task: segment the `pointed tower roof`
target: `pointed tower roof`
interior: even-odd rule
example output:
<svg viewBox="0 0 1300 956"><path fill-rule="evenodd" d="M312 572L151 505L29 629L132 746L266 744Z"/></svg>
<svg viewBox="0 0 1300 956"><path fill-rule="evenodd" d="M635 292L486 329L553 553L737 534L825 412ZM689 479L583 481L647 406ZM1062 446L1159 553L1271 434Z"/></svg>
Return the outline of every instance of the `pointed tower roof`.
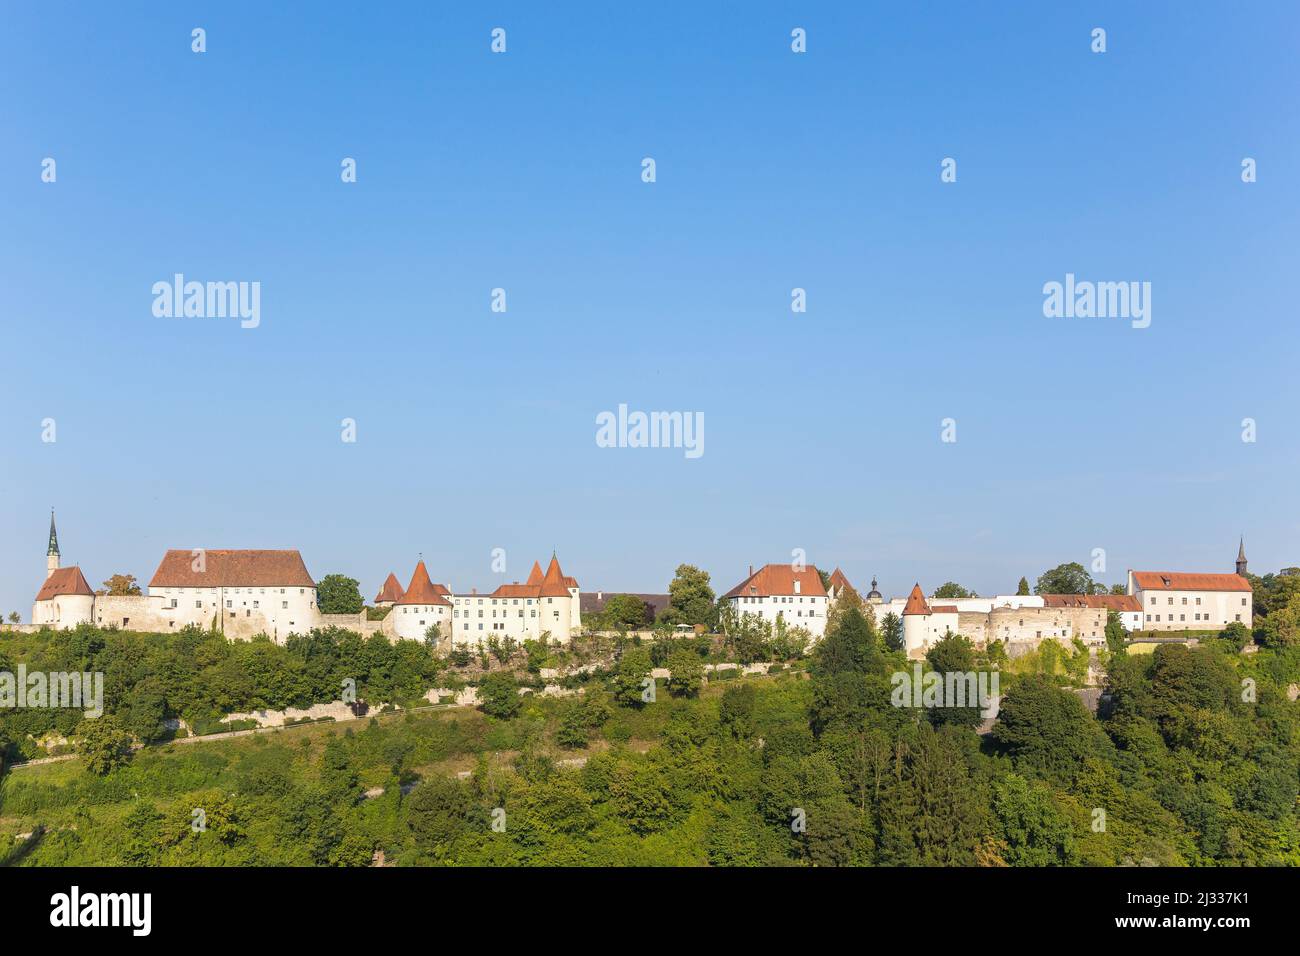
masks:
<svg viewBox="0 0 1300 956"><path fill-rule="evenodd" d="M60 555L55 524L54 511L52 507L51 515L47 556L56 556Z"/></svg>
<svg viewBox="0 0 1300 956"><path fill-rule="evenodd" d="M926 600L923 592L920 587L918 581L910 593L903 611L903 615L930 615L932 611Z"/></svg>
<svg viewBox="0 0 1300 956"><path fill-rule="evenodd" d="M420 559L413 573L410 583L401 598L394 603L405 605L446 605L450 603L436 591L430 579L424 562Z"/></svg>
<svg viewBox="0 0 1300 956"><path fill-rule="evenodd" d="M570 597L563 573L554 552L541 585L540 596L553 597Z"/></svg>
<svg viewBox="0 0 1300 956"><path fill-rule="evenodd" d="M395 603L401 600L404 592L395 574L390 572L375 599L375 603L385 603L383 602Z"/></svg>
<svg viewBox="0 0 1300 956"><path fill-rule="evenodd" d="M1238 562L1245 562L1247 559L1244 550L1244 535L1240 538L1239 547L1239 552L1237 558Z"/></svg>
<svg viewBox="0 0 1300 956"><path fill-rule="evenodd" d="M544 578L539 562L535 561L532 569L525 583L530 586L540 586Z"/></svg>

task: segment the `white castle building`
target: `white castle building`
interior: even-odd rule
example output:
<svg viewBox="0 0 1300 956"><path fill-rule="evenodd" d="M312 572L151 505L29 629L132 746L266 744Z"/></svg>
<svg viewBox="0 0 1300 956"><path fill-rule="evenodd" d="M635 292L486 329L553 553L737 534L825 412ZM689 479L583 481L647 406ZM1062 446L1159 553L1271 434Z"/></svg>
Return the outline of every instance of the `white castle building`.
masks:
<svg viewBox="0 0 1300 956"><path fill-rule="evenodd" d="M526 582L501 585L489 593L454 594L445 586L431 582L422 559L417 565L407 589L398 597L387 581L379 596L394 599L392 609L384 621L383 632L402 639L426 639L430 627L437 625L440 647L482 646L491 638L521 642L540 639L544 633L551 640L566 643L582 629L580 588L575 578L565 576L554 553L545 573L536 561Z"/></svg>
<svg viewBox="0 0 1300 956"><path fill-rule="evenodd" d="M1142 616L1142 630L1217 630L1237 621L1251 628L1253 617L1253 590L1247 578L1247 564L1243 539L1240 543L1234 574L1214 573L1203 574L1155 571L1128 571L1127 592L1137 600Z"/></svg>
<svg viewBox="0 0 1300 956"><path fill-rule="evenodd" d="M756 573L750 565L749 576L722 596L725 600L739 616L752 615L771 624L781 619L787 626L806 628L815 640L824 636L827 615L832 598L824 586L818 569L813 565L767 564ZM842 586L832 577L832 590ZM842 585L848 585L841 572Z"/></svg>
<svg viewBox="0 0 1300 956"><path fill-rule="evenodd" d="M77 565L62 569L53 513L47 552L47 577L33 604L32 624L57 628L71 628L83 623L142 631L173 632L189 625L215 628L229 637L246 638L263 632L281 644L290 633L305 633L322 623L316 600L316 586L297 550L261 550L177 549L166 551L144 594L128 595L95 594Z"/></svg>

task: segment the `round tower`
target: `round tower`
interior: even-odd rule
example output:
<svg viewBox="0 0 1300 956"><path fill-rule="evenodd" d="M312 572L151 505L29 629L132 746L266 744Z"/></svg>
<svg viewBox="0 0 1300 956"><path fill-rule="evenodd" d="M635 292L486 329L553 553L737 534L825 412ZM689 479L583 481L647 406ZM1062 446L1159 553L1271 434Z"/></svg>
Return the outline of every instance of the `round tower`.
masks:
<svg viewBox="0 0 1300 956"><path fill-rule="evenodd" d="M932 612L917 582L911 591L902 614L905 651L909 657L919 657L924 649L928 630L927 619Z"/></svg>

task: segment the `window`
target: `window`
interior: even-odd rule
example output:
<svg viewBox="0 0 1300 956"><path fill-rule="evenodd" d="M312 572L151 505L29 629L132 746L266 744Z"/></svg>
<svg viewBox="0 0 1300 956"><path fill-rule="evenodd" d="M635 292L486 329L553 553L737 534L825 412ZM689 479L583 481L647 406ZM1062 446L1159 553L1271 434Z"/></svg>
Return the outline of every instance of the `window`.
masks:
<svg viewBox="0 0 1300 956"><path fill-rule="evenodd" d="M287 609L288 605L288 601L282 601L282 609Z"/></svg>
<svg viewBox="0 0 1300 956"><path fill-rule="evenodd" d="M200 609L200 611L202 607L202 603L201 600L199 600L195 602L196 609Z"/></svg>
<svg viewBox="0 0 1300 956"><path fill-rule="evenodd" d="M172 598L171 601L170 606L174 609L178 607L178 601L176 598Z"/></svg>

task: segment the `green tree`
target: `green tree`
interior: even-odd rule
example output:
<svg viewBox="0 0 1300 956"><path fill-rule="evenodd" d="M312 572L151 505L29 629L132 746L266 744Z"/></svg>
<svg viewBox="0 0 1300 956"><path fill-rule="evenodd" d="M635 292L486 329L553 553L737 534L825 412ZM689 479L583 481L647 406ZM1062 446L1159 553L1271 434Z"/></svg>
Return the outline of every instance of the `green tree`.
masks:
<svg viewBox="0 0 1300 956"><path fill-rule="evenodd" d="M1104 634L1109 652L1113 654L1121 654L1126 652L1128 638L1128 634L1124 627L1120 614L1113 610L1108 610Z"/></svg>
<svg viewBox="0 0 1300 956"><path fill-rule="evenodd" d="M1089 573L1077 561L1056 566L1040 575L1035 586L1035 594L1096 594L1097 587Z"/></svg>
<svg viewBox="0 0 1300 956"><path fill-rule="evenodd" d="M698 654L687 648L676 648L668 656L667 666L670 671L670 677L668 681L668 689L673 696L682 697L693 697L697 696L703 684L703 663Z"/></svg>
<svg viewBox="0 0 1300 956"><path fill-rule="evenodd" d="M1026 596L1030 594L1030 588L1029 583L1023 575L1018 584L1016 595L1021 596Z"/></svg>
<svg viewBox="0 0 1300 956"><path fill-rule="evenodd" d="M935 591L933 597L940 598L955 599L960 598L977 597L978 595L955 582L949 581L939 586Z"/></svg>
<svg viewBox="0 0 1300 956"><path fill-rule="evenodd" d="M423 782L413 790L404 803L407 825L418 846L441 856L458 839L474 829L488 829L489 818L478 807L467 785L460 780L434 775Z"/></svg>
<svg viewBox="0 0 1300 956"><path fill-rule="evenodd" d="M365 605L359 589L359 581L338 573L326 575L317 585L317 603L321 614L359 614Z"/></svg>
<svg viewBox="0 0 1300 956"><path fill-rule="evenodd" d="M1243 623L1235 621L1228 624L1220 634L1219 639L1225 642L1236 652L1242 651L1251 639L1251 632Z"/></svg>
<svg viewBox="0 0 1300 956"><path fill-rule="evenodd" d="M146 743L159 739L163 734L163 721L166 715L166 701L162 680L149 675L135 685L125 696L123 726L128 732Z"/></svg>
<svg viewBox="0 0 1300 956"><path fill-rule="evenodd" d="M613 676L614 699L619 705L630 707L640 707L644 702L643 695L646 690L646 681L650 678L651 661L648 649L641 647L629 647L624 650Z"/></svg>
<svg viewBox="0 0 1300 956"><path fill-rule="evenodd" d="M681 564L676 570L675 575L669 586L669 605L660 617L667 624L679 624L702 625L711 631L717 630L718 611L708 573L688 564Z"/></svg>
<svg viewBox="0 0 1300 956"><path fill-rule="evenodd" d="M903 624L899 616L891 610L884 617L881 625L882 629L882 639L887 650L895 652L904 650L905 645Z"/></svg>
<svg viewBox="0 0 1300 956"><path fill-rule="evenodd" d="M1287 606L1271 611L1259 627L1260 642L1263 646L1274 649L1290 648L1300 643L1300 598L1295 598Z"/></svg>
<svg viewBox="0 0 1300 956"><path fill-rule="evenodd" d="M1018 771L1067 784L1082 767L1085 760L1109 755L1111 749L1104 732L1076 695L1058 688L1045 675L1032 675L1022 680L1004 694L1000 703L998 719L991 733L992 740L1011 757Z"/></svg>
<svg viewBox="0 0 1300 956"><path fill-rule="evenodd" d="M572 702L563 709L559 725L556 732L556 741L560 746L571 749L587 747L589 733L587 721L580 704L576 702Z"/></svg>
<svg viewBox="0 0 1300 956"><path fill-rule="evenodd" d="M142 594L142 590L138 584L134 575L118 573L113 575L103 583L103 590L98 593L110 596L137 596Z"/></svg>
<svg viewBox="0 0 1300 956"><path fill-rule="evenodd" d="M653 621L650 606L642 599L630 594L617 594L610 597L605 606L601 615L605 628L623 631L641 629Z"/></svg>
<svg viewBox="0 0 1300 956"><path fill-rule="evenodd" d="M128 762L131 755L131 735L121 728L114 716L106 714L97 718L81 720L76 732L79 739L78 749L85 760L87 770L101 776L107 774Z"/></svg>
<svg viewBox="0 0 1300 956"><path fill-rule="evenodd" d="M856 608L851 608L839 617L834 628L827 631L814 651L811 670L815 676L847 672L864 673L880 661L880 653L878 639L870 619Z"/></svg>
<svg viewBox="0 0 1300 956"><path fill-rule="evenodd" d="M1013 773L993 783L993 807L1001 825L1006 847L1003 854L1005 861L1012 866L1054 866L1073 865L1078 862L1078 853L1071 823L1058 806L1052 790L1042 783L1032 783Z"/></svg>
<svg viewBox="0 0 1300 956"><path fill-rule="evenodd" d="M512 674L507 671L496 671L486 676L479 686L480 707L488 715L501 719L509 719L518 713L522 705L517 684Z"/></svg>
<svg viewBox="0 0 1300 956"><path fill-rule="evenodd" d="M983 703L978 696L979 682L975 667L976 662L974 647L971 641L963 635L947 633L926 651L927 660L936 672L944 676L945 706L927 709L927 716L934 725L951 724L973 727L981 723ZM956 701L946 700L949 689L964 696L963 706L956 706ZM974 686L966 679L967 675L974 675ZM953 680L945 679L950 674L954 675Z"/></svg>
<svg viewBox="0 0 1300 956"><path fill-rule="evenodd" d="M748 683L730 685L725 689L720 703L719 716L721 725L726 728L737 738L748 738L753 732L753 718L755 707L756 692L753 685Z"/></svg>

